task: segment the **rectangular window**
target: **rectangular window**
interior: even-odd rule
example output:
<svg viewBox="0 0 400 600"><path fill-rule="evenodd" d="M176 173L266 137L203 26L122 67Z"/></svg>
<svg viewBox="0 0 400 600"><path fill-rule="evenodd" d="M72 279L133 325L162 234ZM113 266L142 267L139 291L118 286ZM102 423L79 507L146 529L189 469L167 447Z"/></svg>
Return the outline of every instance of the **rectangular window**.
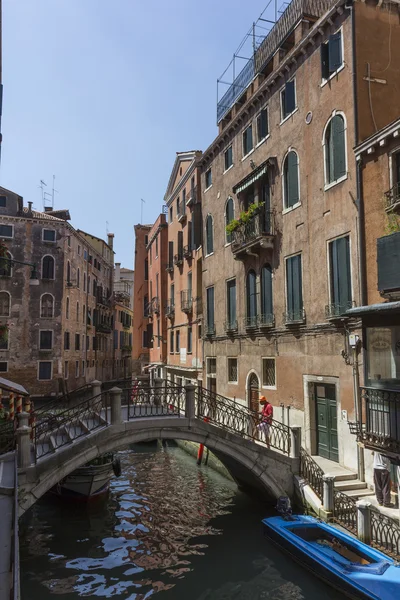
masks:
<svg viewBox="0 0 400 600"><path fill-rule="evenodd" d="M173 219L173 207L171 206L169 210L169 223L172 223Z"/></svg>
<svg viewBox="0 0 400 600"><path fill-rule="evenodd" d="M6 196L2 195L0 195L0 206L1 208L6 207L7 201L7 200Z"/></svg>
<svg viewBox="0 0 400 600"><path fill-rule="evenodd" d="M350 265L350 242L349 235L332 241L329 245L330 279L330 297L329 316L339 316L352 306L351 266Z"/></svg>
<svg viewBox="0 0 400 600"><path fill-rule="evenodd" d="M56 234L55 230L45 229L44 228L42 232L43 236L43 241L56 243Z"/></svg>
<svg viewBox="0 0 400 600"><path fill-rule="evenodd" d="M81 334L77 333L75 335L75 350L80 350L80 335Z"/></svg>
<svg viewBox="0 0 400 600"><path fill-rule="evenodd" d="M246 156L253 148L253 138L252 125L251 125L245 129L242 135L243 143L243 156Z"/></svg>
<svg viewBox="0 0 400 600"><path fill-rule="evenodd" d="M212 336L215 332L214 309L214 287L210 287L206 289L207 312L207 334Z"/></svg>
<svg viewBox="0 0 400 600"><path fill-rule="evenodd" d="M0 364L0 372L7 372L8 370L8 362L4 361L1 361Z"/></svg>
<svg viewBox="0 0 400 600"><path fill-rule="evenodd" d="M227 331L237 329L236 314L236 279L228 281L226 285L227 303L227 328L226 326Z"/></svg>
<svg viewBox="0 0 400 600"><path fill-rule="evenodd" d="M286 321L288 322L303 321L303 317L302 277L301 254L287 258L286 261L287 311Z"/></svg>
<svg viewBox="0 0 400 600"><path fill-rule="evenodd" d="M83 377L85 374L85 361L82 361L82 364L81 373Z"/></svg>
<svg viewBox="0 0 400 600"><path fill-rule="evenodd" d="M78 378L79 376L79 361L76 361L75 364L75 377Z"/></svg>
<svg viewBox="0 0 400 600"><path fill-rule="evenodd" d="M146 257L144 265L144 277L145 281L148 281L148 260Z"/></svg>
<svg viewBox="0 0 400 600"><path fill-rule="evenodd" d="M211 168L207 170L205 174L205 189L208 189L212 184L212 172Z"/></svg>
<svg viewBox="0 0 400 600"><path fill-rule="evenodd" d="M216 375L216 358L207 358L207 375Z"/></svg>
<svg viewBox="0 0 400 600"><path fill-rule="evenodd" d="M276 388L276 363L275 358L262 358L262 385L265 387Z"/></svg>
<svg viewBox="0 0 400 600"><path fill-rule="evenodd" d="M0 237L7 238L13 238L13 226L11 225L0 224Z"/></svg>
<svg viewBox="0 0 400 600"><path fill-rule="evenodd" d="M178 329L176 332L176 353L180 353L180 332Z"/></svg>
<svg viewBox="0 0 400 600"><path fill-rule="evenodd" d="M78 245L78 249L77 252L78 250L78 255L81 255L81 247L82 246Z"/></svg>
<svg viewBox="0 0 400 600"><path fill-rule="evenodd" d="M64 363L64 379L68 379L69 375L69 363L70 362L66 361Z"/></svg>
<svg viewBox="0 0 400 600"><path fill-rule="evenodd" d="M38 366L38 379L41 380L51 380L52 378L52 361L39 361Z"/></svg>
<svg viewBox="0 0 400 600"><path fill-rule="evenodd" d="M187 334L187 353L192 353L192 327L188 327Z"/></svg>
<svg viewBox="0 0 400 600"><path fill-rule="evenodd" d="M289 116L296 108L296 98L295 79L287 82L284 87L281 91L281 120L283 120Z"/></svg>
<svg viewBox="0 0 400 600"><path fill-rule="evenodd" d="M400 338L400 327L395 325L382 327L366 327L366 334L367 379L367 385L379 388L398 388L400 380L400 355L398 351L398 342ZM377 396L370 404L372 409L374 405L383 407L386 405L387 417L391 419L392 426L394 432L398 421L398 413L396 420L394 401L390 399L390 394L388 394L387 400L379 400Z"/></svg>
<svg viewBox="0 0 400 600"><path fill-rule="evenodd" d="M158 349L160 346L160 342L161 338L160 333L160 321L161 320L157 319L157 345Z"/></svg>
<svg viewBox="0 0 400 600"><path fill-rule="evenodd" d="M148 348L148 339L147 330L144 330L142 333L142 347L144 348Z"/></svg>
<svg viewBox="0 0 400 600"><path fill-rule="evenodd" d="M51 350L52 348L53 335L53 331L46 330L42 330L41 332L40 330L40 339L39 346L40 350Z"/></svg>
<svg viewBox="0 0 400 600"><path fill-rule="evenodd" d="M64 350L69 350L70 348L70 333L68 332L64 332Z"/></svg>
<svg viewBox="0 0 400 600"><path fill-rule="evenodd" d="M229 169L232 166L233 162L233 151L232 146L229 146L225 152L224 155L224 161L225 171Z"/></svg>
<svg viewBox="0 0 400 600"><path fill-rule="evenodd" d="M257 141L259 142L263 140L268 134L269 133L268 128L268 109L264 108L259 114L257 117Z"/></svg>
<svg viewBox="0 0 400 600"><path fill-rule="evenodd" d="M228 358L228 382L231 383L237 383L238 381L238 362L237 358Z"/></svg>
<svg viewBox="0 0 400 600"><path fill-rule="evenodd" d="M156 236L155 243L155 256L157 259L158 255L158 236Z"/></svg>
<svg viewBox="0 0 400 600"><path fill-rule="evenodd" d="M323 80L326 80L333 74L343 65L342 46L342 33L340 31L330 36L328 41L321 45L321 75Z"/></svg>
<svg viewBox="0 0 400 600"><path fill-rule="evenodd" d="M173 354L174 352L174 331L171 331L170 334L170 354Z"/></svg>
<svg viewBox="0 0 400 600"><path fill-rule="evenodd" d="M118 349L118 331L116 330L115 329L113 333L114 341L114 349Z"/></svg>

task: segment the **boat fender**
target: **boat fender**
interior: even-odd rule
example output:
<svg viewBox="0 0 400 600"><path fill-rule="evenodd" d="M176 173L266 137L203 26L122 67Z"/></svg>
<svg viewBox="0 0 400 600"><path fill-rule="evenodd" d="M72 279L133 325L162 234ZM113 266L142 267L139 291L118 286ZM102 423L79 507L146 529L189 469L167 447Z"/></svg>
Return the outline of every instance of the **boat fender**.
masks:
<svg viewBox="0 0 400 600"><path fill-rule="evenodd" d="M119 457L115 457L112 463L112 465L113 471L116 477L118 477L121 475L122 471L121 466L121 462Z"/></svg>

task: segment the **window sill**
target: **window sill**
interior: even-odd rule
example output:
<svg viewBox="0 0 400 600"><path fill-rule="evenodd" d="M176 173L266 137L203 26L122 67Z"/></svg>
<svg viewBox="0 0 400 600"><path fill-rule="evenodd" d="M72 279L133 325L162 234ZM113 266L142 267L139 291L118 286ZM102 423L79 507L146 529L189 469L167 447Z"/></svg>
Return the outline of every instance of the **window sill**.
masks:
<svg viewBox="0 0 400 600"><path fill-rule="evenodd" d="M233 241L229 242L226 242L224 246L225 248L231 246L232 242Z"/></svg>
<svg viewBox="0 0 400 600"><path fill-rule="evenodd" d="M275 386L268 386L262 385L262 389L273 390L277 390L277 387Z"/></svg>
<svg viewBox="0 0 400 600"><path fill-rule="evenodd" d="M223 171L223 174L227 173L229 171L233 168L234 164L232 163L227 169Z"/></svg>
<svg viewBox="0 0 400 600"><path fill-rule="evenodd" d="M330 183L325 185L324 190L324 191L328 191L330 189L334 187L340 183L348 179L348 174L346 173L347 174L338 179Z"/></svg>
<svg viewBox="0 0 400 600"><path fill-rule="evenodd" d="M257 149L259 147L265 142L269 139L270 135L268 132L267 136L266 136L259 141L256 145L255 148Z"/></svg>
<svg viewBox="0 0 400 600"><path fill-rule="evenodd" d="M298 107L296 107L294 111L293 111L289 114L283 119L281 121L279 125L281 126L283 124L291 118L294 114L298 112Z"/></svg>
<svg viewBox="0 0 400 600"><path fill-rule="evenodd" d="M238 381L228 381L227 383L230 385L238 385Z"/></svg>
<svg viewBox="0 0 400 600"><path fill-rule="evenodd" d="M246 155L242 157L241 162L243 162L245 160L254 152L255 148L253 146L252 150L249 151Z"/></svg>
<svg viewBox="0 0 400 600"><path fill-rule="evenodd" d="M337 70L330 75L327 79L323 79L323 80L320 85L321 89L322 88L334 78L344 69L345 65L345 63L343 63Z"/></svg>
<svg viewBox="0 0 400 600"><path fill-rule="evenodd" d="M301 206L301 202L299 202L290 207L283 209L282 213L283 215L293 211L294 210Z"/></svg>
<svg viewBox="0 0 400 600"><path fill-rule="evenodd" d="M214 251L208 254L206 254L204 258L206 258L210 257L214 255Z"/></svg>
<svg viewBox="0 0 400 600"><path fill-rule="evenodd" d="M212 184L204 190L204 194L205 193L212 188Z"/></svg>

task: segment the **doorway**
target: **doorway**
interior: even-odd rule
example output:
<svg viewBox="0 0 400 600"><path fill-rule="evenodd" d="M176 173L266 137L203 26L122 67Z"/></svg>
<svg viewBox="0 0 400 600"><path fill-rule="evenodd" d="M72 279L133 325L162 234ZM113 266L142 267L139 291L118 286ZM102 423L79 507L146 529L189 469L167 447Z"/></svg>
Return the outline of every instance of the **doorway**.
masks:
<svg viewBox="0 0 400 600"><path fill-rule="evenodd" d="M257 412L260 410L259 399L260 392L259 391L259 381L258 376L253 372L248 379L248 389L247 389L249 408Z"/></svg>
<svg viewBox="0 0 400 600"><path fill-rule="evenodd" d="M316 383L314 387L316 406L317 451L317 455L339 463L338 439L337 422L337 413L336 390L335 385L331 384L324 384Z"/></svg>

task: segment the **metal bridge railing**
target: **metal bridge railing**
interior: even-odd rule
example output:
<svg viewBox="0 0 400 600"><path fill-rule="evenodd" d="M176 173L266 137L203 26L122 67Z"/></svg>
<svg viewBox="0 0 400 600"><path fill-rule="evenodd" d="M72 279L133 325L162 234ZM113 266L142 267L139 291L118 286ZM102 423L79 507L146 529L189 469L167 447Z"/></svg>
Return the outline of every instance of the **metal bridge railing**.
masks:
<svg viewBox="0 0 400 600"><path fill-rule="evenodd" d="M323 498L323 480L324 472L308 453L306 452L304 448L300 448L300 474L309 484L321 501Z"/></svg>

